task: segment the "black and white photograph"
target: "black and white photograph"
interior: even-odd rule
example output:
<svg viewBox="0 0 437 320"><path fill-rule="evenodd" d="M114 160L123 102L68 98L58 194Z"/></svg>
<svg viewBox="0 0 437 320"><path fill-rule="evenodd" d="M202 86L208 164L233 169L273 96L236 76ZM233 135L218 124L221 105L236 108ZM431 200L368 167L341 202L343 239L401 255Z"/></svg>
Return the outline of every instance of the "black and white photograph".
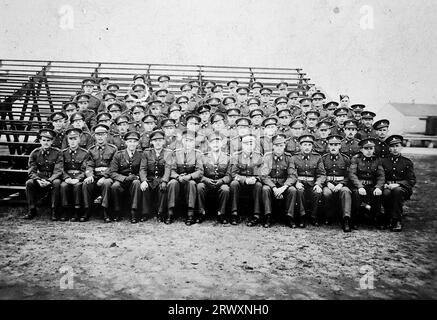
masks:
<svg viewBox="0 0 437 320"><path fill-rule="evenodd" d="M62 0L0 0L0 300L127 300L168 301L158 306L162 318L246 316L277 317L272 302L298 300L433 300L437 298L437 208L437 0L373 0Z"/></svg>

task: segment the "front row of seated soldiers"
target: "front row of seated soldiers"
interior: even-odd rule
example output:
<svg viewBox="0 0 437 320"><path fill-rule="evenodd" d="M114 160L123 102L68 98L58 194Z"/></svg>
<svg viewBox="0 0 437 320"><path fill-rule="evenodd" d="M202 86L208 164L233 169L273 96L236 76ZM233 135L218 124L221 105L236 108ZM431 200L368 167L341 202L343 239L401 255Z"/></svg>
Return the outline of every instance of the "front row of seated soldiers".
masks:
<svg viewBox="0 0 437 320"><path fill-rule="evenodd" d="M243 195L249 196L252 214L247 224L251 227L262 222L265 227L271 226L273 208L280 207L290 227L305 227L307 222L317 226L320 222L331 223L337 212L341 212L344 231L348 232L357 227L362 218L370 218L380 228L391 227L395 232L402 229L401 219L403 202L411 196L415 180L413 163L401 155L402 136L394 135L386 139L390 154L384 158L374 156L376 142L374 138L367 138L359 141L360 153L351 158L340 152L343 136L331 134L327 139L328 152L323 156L313 151L315 140L312 135L299 136L299 151L292 154L285 151L288 139L285 134L277 134L272 137L272 150L262 155L257 150L257 137L250 132L241 137L241 150L231 155L224 152L222 146L226 139L219 133L211 133L208 137L210 148L204 155L195 148L196 135L194 131L184 130L182 136L182 147L172 150L164 148L165 134L160 130L153 131L149 136L151 147L141 151L138 147L140 136L139 132L129 131L123 136L127 149L117 151L114 145L107 143L108 126L99 124L93 128L96 144L88 150L80 147L81 128L72 127L65 132L68 148L60 150L51 146L57 134L52 129L42 129L39 134L40 147L31 152L29 163L29 179L26 183L29 211L25 218L30 219L36 215L36 199L39 191L51 191L52 220L58 220L58 208L63 207L62 220L84 221L88 220L95 195L101 196L105 223L120 220L123 205L127 205L131 215L131 222L135 223L156 214L166 223L172 223L177 208L184 202L186 208L186 224L201 223L205 216L206 194L215 193L219 198L217 218L222 223L238 224L242 207L240 200ZM384 208L384 215L381 210L381 204Z"/></svg>

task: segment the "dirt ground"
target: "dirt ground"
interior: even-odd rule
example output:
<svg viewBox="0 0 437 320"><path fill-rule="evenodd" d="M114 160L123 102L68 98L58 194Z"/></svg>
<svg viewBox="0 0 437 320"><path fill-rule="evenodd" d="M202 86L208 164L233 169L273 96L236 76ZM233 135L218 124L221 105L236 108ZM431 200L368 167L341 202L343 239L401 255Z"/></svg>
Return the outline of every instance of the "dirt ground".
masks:
<svg viewBox="0 0 437 320"><path fill-rule="evenodd" d="M23 209L1 207L0 228L0 299L258 299L362 299L437 298L436 228L437 188L436 156L414 156L418 183L412 200L407 202L404 233L394 233L367 228L347 234L343 233L338 226L292 230L278 223L268 230L261 227L250 228L243 224L236 226L221 226L212 221L188 227L181 221L166 225L153 221L132 225L127 220L107 225L95 219L87 223L52 223L46 215L29 222L17 218ZM367 266L373 269L373 290L369 281L367 288L360 288L361 270ZM73 271L73 288L61 289L60 282L64 283L60 267Z"/></svg>

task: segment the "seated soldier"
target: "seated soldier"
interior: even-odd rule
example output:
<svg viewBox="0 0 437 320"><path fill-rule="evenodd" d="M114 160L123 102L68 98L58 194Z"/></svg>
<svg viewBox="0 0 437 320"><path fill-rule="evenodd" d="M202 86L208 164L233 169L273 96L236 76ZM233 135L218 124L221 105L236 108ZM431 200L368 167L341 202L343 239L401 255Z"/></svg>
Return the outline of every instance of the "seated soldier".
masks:
<svg viewBox="0 0 437 320"><path fill-rule="evenodd" d="M185 224L190 226L195 223L194 210L196 204L197 194L197 182L203 177L203 167L202 154L195 146L196 132L185 129L182 133L182 147L175 150L172 155L171 164L170 182L168 184L168 216L164 223L171 224L174 216L174 209L181 191L185 195L185 199L188 209Z"/></svg>
<svg viewBox="0 0 437 320"><path fill-rule="evenodd" d="M286 96L280 97L282 96L278 97L274 100L274 105L277 111L278 112L282 110L290 110L288 107L288 99ZM290 113L291 115L291 110Z"/></svg>
<svg viewBox="0 0 437 320"><path fill-rule="evenodd" d="M297 117L301 117L302 115L302 110L298 101L299 97L299 92L297 91L291 91L287 94L288 102L288 106L291 112L292 119L294 119Z"/></svg>
<svg viewBox="0 0 437 320"><path fill-rule="evenodd" d="M360 141L361 152L352 158L349 170L349 178L353 187L352 191L353 197L353 207L352 228L356 229L361 218L360 207L364 207L370 215L370 217L376 224L378 228L383 229L384 227L383 220L381 216L381 199L382 191L385 181L384 168L383 170L381 159L375 156L374 157L375 143L375 138L368 138Z"/></svg>
<svg viewBox="0 0 437 320"><path fill-rule="evenodd" d="M260 150L261 154L265 154L272 151L272 140L273 136L277 133L277 123L278 121L276 117L269 117L264 120L263 119L262 126L264 127L263 134L259 139L260 143Z"/></svg>
<svg viewBox="0 0 437 320"><path fill-rule="evenodd" d="M330 101L325 104L324 109L326 112L326 117L322 119L333 123L337 122L336 121L335 110L336 112L338 105L339 107L339 103L335 101Z"/></svg>
<svg viewBox="0 0 437 320"><path fill-rule="evenodd" d="M390 124L389 120L384 119L376 121L373 125L373 127L376 133L377 138L376 136L375 142L376 140L375 149L375 156L382 158L384 158L388 157L390 153L389 148L385 141L388 135L389 124Z"/></svg>
<svg viewBox="0 0 437 320"><path fill-rule="evenodd" d="M345 136L344 129L344 124L345 122L348 118L349 108L340 107L336 109L334 113L335 117L335 123L332 130L331 129L331 134L336 135L340 135L343 137Z"/></svg>
<svg viewBox="0 0 437 320"><path fill-rule="evenodd" d="M108 106L108 111L111 116L111 120L109 126L109 131L112 135L113 134L118 132L116 122L115 124L115 119L122 114L122 107L121 103L112 103L112 104Z"/></svg>
<svg viewBox="0 0 437 320"><path fill-rule="evenodd" d="M229 109L235 109L239 111L238 117L240 114L240 109L236 109L236 105L237 101L236 97L232 96L227 96L229 97L225 97L222 102L223 108L226 111L223 113L227 113Z"/></svg>
<svg viewBox="0 0 437 320"><path fill-rule="evenodd" d="M286 97L288 93L288 83L284 81L280 81L276 86L276 87L278 90L278 95L281 97Z"/></svg>
<svg viewBox="0 0 437 320"><path fill-rule="evenodd" d="M251 122L252 122L251 131L256 136L258 141L260 140L260 139L263 135L263 128L262 123L264 119L264 117L263 110L258 108L259 109L255 109L251 110L249 114Z"/></svg>
<svg viewBox="0 0 437 320"><path fill-rule="evenodd" d="M342 139L340 152L341 152L347 155L350 159L360 151L359 140L355 137L357 133L358 128L358 124L357 121L353 120L346 120L344 123L344 129L345 137L343 140Z"/></svg>
<svg viewBox="0 0 437 320"><path fill-rule="evenodd" d="M205 209L205 199L208 194L213 192L218 194L219 200L217 218L218 221L223 224L227 224L228 220L226 216L226 208L230 192L229 188L230 178L230 156L222 150L223 146L226 141L224 136L217 132L208 136L210 150L203 155L203 176L197 186L199 216L197 222L201 222L204 218L206 214Z"/></svg>
<svg viewBox="0 0 437 320"><path fill-rule="evenodd" d="M249 91L247 88L243 87L239 87L236 91L237 93L237 97L236 95L237 101L236 107L241 110L241 115L244 117L248 116L249 112L249 107L248 109L247 103Z"/></svg>
<svg viewBox="0 0 437 320"><path fill-rule="evenodd" d="M152 132L157 126L158 121L156 116L152 115L153 114L148 114L142 119L143 125L143 129L141 133L140 131L140 139L139 146L138 146L140 150L144 150L145 148L149 148L150 146L149 141L150 143L150 135Z"/></svg>
<svg viewBox="0 0 437 320"><path fill-rule="evenodd" d="M91 110L92 111L96 114L97 113L99 108L103 103L101 100L96 97L92 95L96 82L94 78L87 78L82 81L82 93L74 97L73 101L78 102L79 102L81 96L85 95L88 96L88 100L87 109ZM96 124L89 124L90 128L91 127Z"/></svg>
<svg viewBox="0 0 437 320"><path fill-rule="evenodd" d="M229 143L229 154L231 155L241 150L241 138L245 135L249 133L250 133L251 120L250 119L245 117L240 117L242 118L238 118L235 122L236 126L236 135L230 138ZM259 151L259 146L257 142L257 148Z"/></svg>
<svg viewBox="0 0 437 320"><path fill-rule="evenodd" d="M290 124L292 120L291 111L288 109L282 109L276 113L278 120L278 128L277 132L286 135L287 138L290 138L292 135L291 131Z"/></svg>
<svg viewBox="0 0 437 320"><path fill-rule="evenodd" d="M322 196L322 186L326 179L326 173L321 156L317 153L313 151L314 141L314 137L311 135L302 135L299 140L301 150L293 155L293 162L298 175L296 184L297 194L297 201L300 212L299 227L303 228L306 224L304 220L307 211L310 211L310 215L309 220L312 225L317 226L319 225L318 216L320 203Z"/></svg>
<svg viewBox="0 0 437 320"><path fill-rule="evenodd" d="M325 94L321 92L314 92L311 96L313 105L312 106L312 110L317 111L319 114L318 118L319 117L323 119L324 118L328 115L327 114L326 110L323 109L324 102L326 98Z"/></svg>
<svg viewBox="0 0 437 320"><path fill-rule="evenodd" d="M151 217L155 212L156 206L159 220L163 221L167 203L167 183L169 182L170 174L170 163L172 154L172 150L164 148L165 142L165 135L163 131L159 130L155 130L150 135L150 141L151 147L143 150L140 168L140 175L141 183L140 187L143 192L143 199L142 216L140 221L145 221Z"/></svg>
<svg viewBox="0 0 437 320"><path fill-rule="evenodd" d="M161 128L165 135L164 142L164 147L173 151L177 148L178 139L176 127L176 121L170 118L166 118L161 121Z"/></svg>
<svg viewBox="0 0 437 320"><path fill-rule="evenodd" d="M93 200L96 188L98 188L101 199L101 205L103 208L103 218L105 222L111 222L111 220L108 212L110 203L110 188L113 181L110 177L109 168L113 157L117 151L117 147L114 145L107 142L109 127L99 124L93 128L96 144L89 149L89 156L85 173L86 177L82 188L83 192L84 206L85 210L84 214L80 219L81 222L87 221L91 214Z"/></svg>
<svg viewBox="0 0 437 320"><path fill-rule="evenodd" d="M305 124L306 126L303 133L305 135L313 135L316 139L317 131L317 124L320 117L320 113L316 110L310 110L305 113L306 117L305 120Z"/></svg>
<svg viewBox="0 0 437 320"><path fill-rule="evenodd" d="M91 97L91 96L87 94L82 94L77 96L77 100L76 100L78 107L78 112L82 113L84 117L84 121L88 129L93 127L97 122L96 121L96 112L92 109L90 109L89 105Z"/></svg>
<svg viewBox="0 0 437 320"><path fill-rule="evenodd" d="M340 135L330 135L327 139L329 152L322 156L323 163L326 171L326 185L323 189L323 194L325 202L326 215L325 224L330 224L337 212L341 210L342 216L342 223L344 232L351 232L350 224L352 200L351 191L347 186L348 184L348 171L350 164L350 159L347 155L340 153L341 143L343 137Z"/></svg>
<svg viewBox="0 0 437 320"><path fill-rule="evenodd" d="M253 110L258 109L260 109L261 102L258 98L252 97L247 100L248 111L249 113L248 115L250 116L250 112Z"/></svg>
<svg viewBox="0 0 437 320"><path fill-rule="evenodd" d="M262 180L264 185L262 191L262 199L264 207L265 220L263 226L267 228L271 226L272 208L272 204L281 200L285 200L284 207L285 214L287 218L287 223L291 228L295 228L294 217L294 209L296 202L296 190L293 186L297 179L295 168L292 163L292 155L286 152L285 151L287 137L283 134L277 134L272 138L273 150L274 151L264 154L263 161L263 166L261 170Z"/></svg>
<svg viewBox="0 0 437 320"><path fill-rule="evenodd" d="M262 88L260 91L261 96L260 98L261 102L261 106L260 106L263 111L265 116L268 117L273 116L277 112L276 108L271 100L271 96L273 91L269 88Z"/></svg>
<svg viewBox="0 0 437 320"><path fill-rule="evenodd" d="M312 104L312 98L308 97L302 97L299 101L301 109L302 109L302 113L301 118L304 119L305 119L306 115L307 112L311 110Z"/></svg>
<svg viewBox="0 0 437 320"><path fill-rule="evenodd" d="M263 88L263 84L261 82L255 81L251 84L250 88L252 89L252 97L254 97L259 98L261 95L259 90Z"/></svg>
<svg viewBox="0 0 437 320"><path fill-rule="evenodd" d="M213 114L217 112L225 112L226 110L221 101L222 100L216 97L212 97L212 98L206 100L206 104L208 104L211 108L211 114Z"/></svg>
<svg viewBox="0 0 437 320"><path fill-rule="evenodd" d="M382 163L385 173L386 182L384 186L383 197L383 205L388 219L390 219L390 227L392 231L398 232L402 231L402 210L404 201L410 199L413 192L413 188L416 183L416 179L415 175L413 162L409 159L401 155L403 137L399 135L392 135L386 139L386 142L389 147L390 155L382 160Z"/></svg>
<svg viewBox="0 0 437 320"><path fill-rule="evenodd" d="M352 115L352 119L360 123L362 119L362 112L365 107L365 105L363 104L354 104L350 106L351 111Z"/></svg>
<svg viewBox="0 0 437 320"><path fill-rule="evenodd" d="M125 107L123 111L122 109L122 114L129 115L127 116L131 117L131 112L133 107L137 104L138 98L139 97L135 94L129 94L124 96L124 105Z"/></svg>
<svg viewBox="0 0 437 320"><path fill-rule="evenodd" d="M131 223L138 223L137 211L140 209L141 199L141 194L139 172L142 154L138 149L140 134L135 131L131 131L125 134L124 138L127 148L116 153L113 158L110 165L110 178L114 181L111 187L111 196L113 200L113 205L115 212L113 220L116 221L121 220L121 214L122 204L124 201L123 195L127 190L130 200L130 209Z"/></svg>
<svg viewBox="0 0 437 320"><path fill-rule="evenodd" d="M40 193L51 192L51 219L54 221L58 220L58 216L57 211L59 206L60 186L63 168L63 158L61 150L57 148L51 147L56 134L53 129L41 129L38 134L38 139L41 146L32 151L29 157L28 172L29 180L26 181L26 194L28 205L28 213L22 218L27 219L32 219L37 215L36 207L36 203Z"/></svg>
<svg viewBox="0 0 437 320"><path fill-rule="evenodd" d="M247 133L241 137L241 151L238 151L232 154L231 163L231 177L232 181L230 184L231 197L232 201L231 208L231 224L235 225L238 224L238 220L239 200L241 193L250 193L252 196L251 200L253 201L253 214L248 223L249 227L255 225L260 221L261 215L261 208L260 204L262 192L262 185L260 177L260 171L263 161L261 154L256 151L255 152L257 143L256 138L253 134Z"/></svg>
<svg viewBox="0 0 437 320"><path fill-rule="evenodd" d="M84 149L88 150L94 143L94 140L90 133L82 130L85 124L83 114L79 112L77 112L70 117L71 128L81 129L80 137L79 146ZM62 143L62 149L64 149L68 147L68 141L66 136L65 136Z"/></svg>
<svg viewBox="0 0 437 320"><path fill-rule="evenodd" d="M144 131L144 129L143 120L146 114L145 113L145 107L141 105L134 105L132 109L132 121L129 126L129 130L127 131L136 131L140 133L141 135Z"/></svg>
<svg viewBox="0 0 437 320"><path fill-rule="evenodd" d="M69 125L69 121L71 116L72 115L79 111L79 109L77 103L71 101L66 103L62 106L63 111L67 116L67 120L64 126L66 130Z"/></svg>
<svg viewBox="0 0 437 320"><path fill-rule="evenodd" d="M64 215L61 217L61 221L66 221L70 217L71 217L70 221L74 222L78 221L82 214L81 210L82 206L82 183L85 177L85 173L88 156L88 151L80 147L79 144L80 134L82 133L81 129L75 128L66 129L66 136L68 140L68 148L62 150L64 164L63 169L62 182L60 186L61 201L62 203ZM69 209L74 205L74 214L69 214Z"/></svg>

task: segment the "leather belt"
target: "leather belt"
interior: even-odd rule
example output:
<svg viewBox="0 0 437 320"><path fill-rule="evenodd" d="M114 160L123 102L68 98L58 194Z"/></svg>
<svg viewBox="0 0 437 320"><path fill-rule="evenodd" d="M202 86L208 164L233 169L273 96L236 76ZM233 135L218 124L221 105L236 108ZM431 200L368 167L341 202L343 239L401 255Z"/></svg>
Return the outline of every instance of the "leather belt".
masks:
<svg viewBox="0 0 437 320"><path fill-rule="evenodd" d="M387 184L396 184L399 182L395 181L386 181Z"/></svg>
<svg viewBox="0 0 437 320"><path fill-rule="evenodd" d="M94 170L98 173L100 173L109 169L109 167L96 167Z"/></svg>
<svg viewBox="0 0 437 320"><path fill-rule="evenodd" d="M302 176L298 176L298 180L305 181L314 181L314 177Z"/></svg>
<svg viewBox="0 0 437 320"><path fill-rule="evenodd" d="M327 181L340 181L344 180L344 176L327 176Z"/></svg>
<svg viewBox="0 0 437 320"><path fill-rule="evenodd" d="M69 174L78 174L83 172L79 170L78 170L67 170L66 172Z"/></svg>

